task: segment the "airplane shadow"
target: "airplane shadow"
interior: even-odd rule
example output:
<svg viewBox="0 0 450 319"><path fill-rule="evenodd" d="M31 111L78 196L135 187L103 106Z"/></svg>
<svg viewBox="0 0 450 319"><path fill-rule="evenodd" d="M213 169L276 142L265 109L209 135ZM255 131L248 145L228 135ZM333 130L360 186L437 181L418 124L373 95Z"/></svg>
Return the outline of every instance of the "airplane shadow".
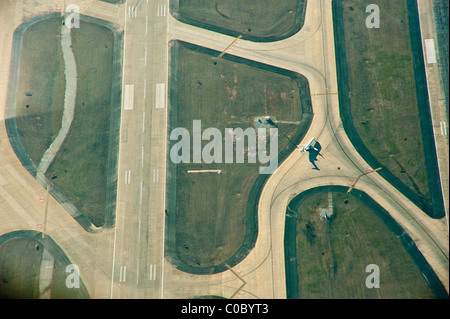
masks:
<svg viewBox="0 0 450 319"><path fill-rule="evenodd" d="M311 168L315 170L320 170L315 163L317 161L317 157L320 155L323 159L323 156L320 152L322 148L319 142L316 142L314 146L317 150L317 151L313 149L308 150L309 154L309 160L313 165L315 167Z"/></svg>

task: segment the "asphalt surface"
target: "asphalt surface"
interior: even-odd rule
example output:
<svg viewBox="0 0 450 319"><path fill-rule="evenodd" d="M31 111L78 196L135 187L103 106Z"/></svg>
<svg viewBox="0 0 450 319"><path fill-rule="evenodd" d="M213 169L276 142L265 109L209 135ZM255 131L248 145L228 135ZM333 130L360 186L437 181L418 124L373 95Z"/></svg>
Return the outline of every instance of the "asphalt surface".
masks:
<svg viewBox="0 0 450 319"><path fill-rule="evenodd" d="M116 227L96 234L86 232L53 198L49 202L47 232L62 249L71 261L79 266L82 279L92 298L189 298L194 296L207 295L241 298L286 298L284 251L284 230L286 206L293 197L307 189L325 185L349 186L369 166L356 151L346 135L340 120L331 1L326 0L309 2L304 26L300 32L285 40L268 43L256 43L244 40L232 50L234 55L302 74L309 80L314 118L301 144L316 136L322 148L321 155L314 163L319 170L313 169L308 154L295 152L284 161L266 183L261 193L258 208L258 237L252 250L233 270L211 275L192 275L178 270L164 258L165 218L165 195L167 123L167 107L156 108L156 84L168 82L168 44L170 40L181 40L220 51L227 47L234 39L228 36L184 24L167 15L163 16L161 6L168 5L155 1L132 1L119 7L99 1L72 1L79 4L84 14L111 21L124 29L124 54L123 85L134 85L134 104L131 110L122 110L116 221ZM382 206L408 234L448 290L448 231L445 220L430 218L376 172L360 179L354 188L364 192ZM43 187L24 168L13 152L2 125L0 145L0 189L2 220L0 234L22 229L40 230L38 221L42 219L42 204L39 199L44 192ZM6 0L0 22L0 38L2 45L0 64L0 107L3 115L6 98L13 31L21 22L41 13L56 10L59 1L41 1L31 6L27 0L16 2ZM237 274L247 283L241 291L242 281Z"/></svg>

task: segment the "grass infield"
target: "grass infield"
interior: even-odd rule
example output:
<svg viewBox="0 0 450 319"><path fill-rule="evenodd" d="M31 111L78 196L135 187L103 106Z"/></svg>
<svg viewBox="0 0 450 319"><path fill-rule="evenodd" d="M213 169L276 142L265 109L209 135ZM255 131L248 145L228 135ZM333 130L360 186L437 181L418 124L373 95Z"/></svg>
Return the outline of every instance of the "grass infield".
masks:
<svg viewBox="0 0 450 319"><path fill-rule="evenodd" d="M36 241L27 236L25 237L18 237L10 239L0 245L0 299L38 299L40 294L39 291L39 282L41 262L44 250L44 246L40 241ZM64 261L59 259L59 254L55 254L54 268L51 282L49 289L51 288L50 299L81 299L88 298L84 285L81 281L82 289L71 289L66 287L66 282L67 274L65 273L66 263L66 258Z"/></svg>
<svg viewBox="0 0 450 319"><path fill-rule="evenodd" d="M224 137L225 128L253 128L255 117L268 115L280 121L293 122L279 124L279 152L291 144L288 139L298 136L299 122L303 119L302 106L304 96L309 95L306 79L300 75L287 72L283 74L283 70L265 69L264 66L250 61L233 59L226 55L224 59L217 58L219 52L177 42L172 46L172 56L170 128L181 127L188 129L192 135L193 120L201 120L202 130L211 127L219 129ZM175 191L169 194L169 214L176 214L176 254L185 264L196 267L212 267L225 262L238 251L243 244L248 225L248 205L257 206L255 202L249 202L250 193L259 175L260 163L247 163L247 150L245 156L245 163L224 163L200 164L190 163L170 164L172 168L170 179ZM210 173L188 174L186 170L221 169L222 175ZM172 140L171 145L177 142ZM208 144L205 140L202 145Z"/></svg>
<svg viewBox="0 0 450 319"><path fill-rule="evenodd" d="M298 284L299 298L371 298L433 298L433 294L425 279L397 237L360 199L348 194L332 192L333 214L329 219L325 220L320 217L320 209L328 208L328 192L321 192L307 198L299 207L297 212L296 241ZM365 282L370 273L366 273L365 269L368 264L376 264L380 270L380 288L367 289Z"/></svg>
<svg viewBox="0 0 450 319"><path fill-rule="evenodd" d="M172 0L170 4L172 15L181 21L212 30L233 36L242 35L244 39L254 41L277 41L288 37L294 34L300 30L304 23L307 1L305 0L254 0L250 1L234 0L221 1L199 0Z"/></svg>
<svg viewBox="0 0 450 319"><path fill-rule="evenodd" d="M82 216L98 227L104 225L107 212L115 204L107 202L114 199L109 194L108 185L113 185L108 180L109 162L113 163L115 135L118 127L118 120L112 118L116 113L116 95L112 93L113 78L115 74L113 63L114 53L117 47L113 31L109 28L82 18L79 28L71 28L72 48L76 61L78 75L75 114L69 133L46 173L46 177L51 181L58 194L62 194L81 212ZM63 110L65 84L64 63L61 48L61 18L49 18L33 24L24 33L20 64L16 110L17 133L25 150L36 168L39 164L42 156L60 130Z"/></svg>
<svg viewBox="0 0 450 319"><path fill-rule="evenodd" d="M417 96L413 56L411 44L406 0L398 1L383 0L376 4L380 7L380 29L366 27L365 20L368 15L365 11L367 3L361 0L342 0L343 23L345 38L345 50L348 73L348 83L350 110L354 126L363 143L382 165L412 191L417 194L418 198L427 205L431 204L431 199L423 139L419 108L428 106L419 104Z"/></svg>

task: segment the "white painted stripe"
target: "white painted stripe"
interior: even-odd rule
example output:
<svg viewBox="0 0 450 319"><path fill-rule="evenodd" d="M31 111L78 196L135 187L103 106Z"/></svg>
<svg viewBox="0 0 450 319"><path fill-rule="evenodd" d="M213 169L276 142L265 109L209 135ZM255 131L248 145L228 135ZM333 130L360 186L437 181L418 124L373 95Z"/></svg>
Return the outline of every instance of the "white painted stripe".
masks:
<svg viewBox="0 0 450 319"><path fill-rule="evenodd" d="M149 270L149 280L156 280L156 264L151 264Z"/></svg>
<svg viewBox="0 0 450 319"><path fill-rule="evenodd" d="M147 66L147 47L145 47L145 66Z"/></svg>
<svg viewBox="0 0 450 319"><path fill-rule="evenodd" d="M140 233L141 225L141 221L139 218L138 223L138 243L140 243Z"/></svg>
<svg viewBox="0 0 450 319"><path fill-rule="evenodd" d="M124 110L132 110L134 106L134 85L132 84L127 84L129 85L125 85L124 102Z"/></svg>
<svg viewBox="0 0 450 319"><path fill-rule="evenodd" d="M144 86L143 90L144 92L143 93L143 97L145 101L146 97L146 79L144 79Z"/></svg>
<svg viewBox="0 0 450 319"><path fill-rule="evenodd" d="M444 121L445 122L440 122L441 135L447 135L447 131L446 122Z"/></svg>
<svg viewBox="0 0 450 319"><path fill-rule="evenodd" d="M137 13L138 9L137 5L133 6L128 6L128 16L131 17L137 17Z"/></svg>
<svg viewBox="0 0 450 319"><path fill-rule="evenodd" d="M138 284L139 276L139 257L137 260L136 278L136 284Z"/></svg>
<svg viewBox="0 0 450 319"><path fill-rule="evenodd" d="M155 108L165 108L165 104L166 88L165 83L157 83L156 86L155 104Z"/></svg>
<svg viewBox="0 0 450 319"><path fill-rule="evenodd" d="M157 15L158 17L162 17L166 16L166 6L165 4L163 5L158 5L157 8Z"/></svg>
<svg viewBox="0 0 450 319"><path fill-rule="evenodd" d="M159 169L153 169L153 183L159 182Z"/></svg>
<svg viewBox="0 0 450 319"><path fill-rule="evenodd" d="M425 39L426 54L427 62L427 63L432 64L437 63L434 39Z"/></svg>
<svg viewBox="0 0 450 319"><path fill-rule="evenodd" d="M125 174L124 183L126 184L130 184L131 178L131 170L125 170Z"/></svg>
<svg viewBox="0 0 450 319"><path fill-rule="evenodd" d="M125 283L126 279L126 266L124 266L123 280Z"/></svg>
<svg viewBox="0 0 450 319"><path fill-rule="evenodd" d="M123 278L123 266L120 266L119 281L120 282L122 282Z"/></svg>
<svg viewBox="0 0 450 319"><path fill-rule="evenodd" d="M142 121L142 133L146 132L145 131L145 112L143 112Z"/></svg>

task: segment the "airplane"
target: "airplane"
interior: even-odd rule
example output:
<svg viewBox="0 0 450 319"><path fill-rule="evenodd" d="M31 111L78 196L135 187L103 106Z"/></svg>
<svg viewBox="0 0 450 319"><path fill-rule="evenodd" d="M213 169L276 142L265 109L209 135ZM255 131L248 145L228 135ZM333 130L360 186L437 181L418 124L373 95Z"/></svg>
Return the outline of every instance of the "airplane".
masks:
<svg viewBox="0 0 450 319"><path fill-rule="evenodd" d="M300 148L301 153L302 152L305 152L310 150L312 149L316 151L320 151L312 145L315 141L316 138L314 136L307 145L299 145L296 147Z"/></svg>

